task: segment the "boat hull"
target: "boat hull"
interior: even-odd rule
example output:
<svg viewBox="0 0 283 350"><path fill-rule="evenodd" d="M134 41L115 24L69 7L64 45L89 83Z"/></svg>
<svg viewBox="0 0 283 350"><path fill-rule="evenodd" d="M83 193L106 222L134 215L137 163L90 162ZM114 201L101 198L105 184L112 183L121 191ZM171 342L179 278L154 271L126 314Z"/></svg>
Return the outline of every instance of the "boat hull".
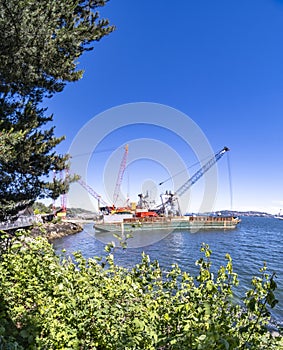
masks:
<svg viewBox="0 0 283 350"><path fill-rule="evenodd" d="M97 222L94 224L94 228L99 231L112 232L117 232L126 231L130 232L139 231L166 230L170 231L177 230L185 230L196 231L200 230L229 229L235 229L240 221L240 219L233 217L225 217L203 216L183 216L179 217L174 217L170 218L166 217L150 218L133 218L125 219L119 222Z"/></svg>

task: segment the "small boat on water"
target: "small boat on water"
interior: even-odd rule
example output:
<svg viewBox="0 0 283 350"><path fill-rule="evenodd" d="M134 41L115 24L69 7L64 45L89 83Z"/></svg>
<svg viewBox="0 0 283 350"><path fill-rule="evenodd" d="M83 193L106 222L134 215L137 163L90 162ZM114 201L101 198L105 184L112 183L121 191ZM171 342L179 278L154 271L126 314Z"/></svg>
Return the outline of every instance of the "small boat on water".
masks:
<svg viewBox="0 0 283 350"><path fill-rule="evenodd" d="M281 220L283 220L283 215L281 213L282 209L281 211L281 208L279 214L274 216L274 218Z"/></svg>
<svg viewBox="0 0 283 350"><path fill-rule="evenodd" d="M94 224L94 228L99 231L112 232L130 232L141 231L164 230L188 230L193 231L200 230L229 229L235 229L241 220L237 217L229 216L222 216L202 215L162 217L163 216L148 216L140 217L119 215L113 216L105 216Z"/></svg>

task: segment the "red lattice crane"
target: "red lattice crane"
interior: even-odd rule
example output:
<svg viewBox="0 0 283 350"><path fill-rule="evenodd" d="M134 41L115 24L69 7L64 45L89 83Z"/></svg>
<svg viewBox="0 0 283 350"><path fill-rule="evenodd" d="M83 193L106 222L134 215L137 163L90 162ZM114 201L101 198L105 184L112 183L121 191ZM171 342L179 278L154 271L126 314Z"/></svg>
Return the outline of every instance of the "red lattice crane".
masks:
<svg viewBox="0 0 283 350"><path fill-rule="evenodd" d="M62 193L61 196L61 204L62 214L63 212L65 216L66 215L67 207L67 195L66 193ZM65 168L65 170L60 172L61 181L63 182L65 181L67 176L68 176L68 172Z"/></svg>
<svg viewBox="0 0 283 350"><path fill-rule="evenodd" d="M117 179L116 183L113 198L113 202L115 206L119 197L121 184L126 166L128 154L128 143L125 147L125 149L123 157L121 162Z"/></svg>
<svg viewBox="0 0 283 350"><path fill-rule="evenodd" d="M98 208L100 208L100 205L108 206L108 205L96 191L84 181L81 179L79 179L78 182L84 189L96 199L98 200Z"/></svg>

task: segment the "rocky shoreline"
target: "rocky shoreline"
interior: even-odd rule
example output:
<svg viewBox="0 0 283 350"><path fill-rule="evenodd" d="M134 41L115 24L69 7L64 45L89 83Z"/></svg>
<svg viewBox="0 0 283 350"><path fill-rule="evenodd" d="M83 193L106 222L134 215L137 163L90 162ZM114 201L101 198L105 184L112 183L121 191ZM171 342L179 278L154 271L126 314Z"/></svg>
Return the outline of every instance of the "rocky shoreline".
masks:
<svg viewBox="0 0 283 350"><path fill-rule="evenodd" d="M45 237L50 241L80 232L84 229L83 228L80 224L72 222L66 222L62 221L60 222L54 223L50 222L41 224L34 226L31 230L31 234L34 236L41 236Z"/></svg>

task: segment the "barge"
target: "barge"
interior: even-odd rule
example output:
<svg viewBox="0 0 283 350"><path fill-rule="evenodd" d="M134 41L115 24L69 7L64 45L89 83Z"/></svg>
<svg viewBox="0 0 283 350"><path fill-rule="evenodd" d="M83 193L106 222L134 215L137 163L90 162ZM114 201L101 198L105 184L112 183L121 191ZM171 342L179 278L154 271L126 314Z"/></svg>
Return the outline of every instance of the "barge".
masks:
<svg viewBox="0 0 283 350"><path fill-rule="evenodd" d="M240 219L232 216L210 215L189 215L182 216L178 198L182 195L204 175L230 148L225 147L217 153L174 193L168 191L160 195L161 199L161 204L157 206L153 207L148 194L139 194L139 203L131 208L127 207L118 209L114 207L103 207L99 209L103 215L100 221L95 222L94 227L97 231L106 232L124 232L164 230L170 231L179 230L188 230L192 231L222 229L235 229L239 223Z"/></svg>
<svg viewBox="0 0 283 350"><path fill-rule="evenodd" d="M111 220L108 216L107 220L102 219L94 224L94 228L98 231L105 232L129 232L142 231L165 230L171 231L178 230L187 230L192 231L222 229L235 229L241 220L237 217L227 216L224 217L220 216L208 216L204 215L194 216L184 216L162 217L124 217L121 215Z"/></svg>

